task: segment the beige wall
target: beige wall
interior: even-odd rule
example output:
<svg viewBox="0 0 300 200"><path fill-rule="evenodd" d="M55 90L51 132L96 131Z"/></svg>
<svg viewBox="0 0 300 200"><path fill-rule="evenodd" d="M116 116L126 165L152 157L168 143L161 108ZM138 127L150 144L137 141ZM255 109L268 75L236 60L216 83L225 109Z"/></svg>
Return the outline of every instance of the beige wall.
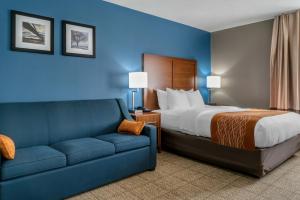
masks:
<svg viewBox="0 0 300 200"><path fill-rule="evenodd" d="M269 64L273 19L265 21L220 31L212 33L212 72L222 76L222 88L214 91L212 97L213 101L219 104L247 107L268 108L269 106Z"/></svg>

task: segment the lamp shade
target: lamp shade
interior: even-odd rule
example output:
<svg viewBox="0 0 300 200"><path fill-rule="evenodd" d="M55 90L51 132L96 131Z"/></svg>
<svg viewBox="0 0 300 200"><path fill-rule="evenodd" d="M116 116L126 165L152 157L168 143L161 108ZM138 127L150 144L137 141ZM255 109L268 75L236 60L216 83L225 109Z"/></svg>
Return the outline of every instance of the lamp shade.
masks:
<svg viewBox="0 0 300 200"><path fill-rule="evenodd" d="M221 88L221 77L219 76L207 76L207 88Z"/></svg>
<svg viewBox="0 0 300 200"><path fill-rule="evenodd" d="M130 72L129 75L129 88L133 89L142 88L147 88L148 86L148 76L147 72Z"/></svg>

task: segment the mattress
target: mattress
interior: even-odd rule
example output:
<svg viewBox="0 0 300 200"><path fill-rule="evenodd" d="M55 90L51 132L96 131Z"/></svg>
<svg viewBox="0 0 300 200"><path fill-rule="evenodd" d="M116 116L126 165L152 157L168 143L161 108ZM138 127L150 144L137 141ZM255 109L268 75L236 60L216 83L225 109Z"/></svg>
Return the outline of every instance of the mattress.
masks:
<svg viewBox="0 0 300 200"><path fill-rule="evenodd" d="M210 138L211 136L210 128L211 120L215 114L223 112L236 112L248 110L243 108L228 106L206 106L203 108L197 108L185 110L159 110L155 111L161 113L161 127L165 129L177 131L187 134L205 137ZM255 127L254 135L255 143L256 148L262 148L271 147L275 145L283 142L299 134L300 132L300 115L292 112L287 112L289 113L269 117L265 117L258 121Z"/></svg>

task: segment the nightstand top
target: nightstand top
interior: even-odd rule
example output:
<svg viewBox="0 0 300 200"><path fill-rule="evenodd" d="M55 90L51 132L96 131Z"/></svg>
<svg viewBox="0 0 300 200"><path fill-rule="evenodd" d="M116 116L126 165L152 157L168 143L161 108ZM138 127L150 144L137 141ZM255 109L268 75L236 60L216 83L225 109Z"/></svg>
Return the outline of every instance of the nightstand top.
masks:
<svg viewBox="0 0 300 200"><path fill-rule="evenodd" d="M145 115L143 116L148 115L160 115L160 113L159 112L155 112L151 111L152 112L144 112L140 114L130 113L130 115L135 116L142 116Z"/></svg>

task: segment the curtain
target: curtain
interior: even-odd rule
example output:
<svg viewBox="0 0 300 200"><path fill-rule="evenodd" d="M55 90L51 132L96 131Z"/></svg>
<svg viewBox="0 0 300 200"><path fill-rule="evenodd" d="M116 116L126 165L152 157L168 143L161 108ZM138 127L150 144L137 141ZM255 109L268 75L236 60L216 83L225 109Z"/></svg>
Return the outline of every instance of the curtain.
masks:
<svg viewBox="0 0 300 200"><path fill-rule="evenodd" d="M272 39L271 47L270 68L271 77L270 82L271 82L270 93L270 107L274 109L281 109L288 110L286 109L296 110L300 111L300 10L290 14L286 14L279 16L274 19Z"/></svg>

